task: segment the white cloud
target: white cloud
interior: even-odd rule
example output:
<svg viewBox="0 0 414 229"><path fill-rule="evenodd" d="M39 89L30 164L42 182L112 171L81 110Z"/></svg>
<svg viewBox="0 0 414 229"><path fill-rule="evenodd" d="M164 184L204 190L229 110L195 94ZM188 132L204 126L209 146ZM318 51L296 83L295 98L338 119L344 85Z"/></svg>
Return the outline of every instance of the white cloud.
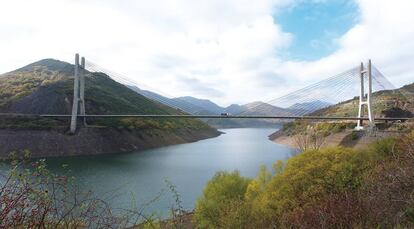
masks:
<svg viewBox="0 0 414 229"><path fill-rule="evenodd" d="M411 82L414 68L411 62L414 56L414 26L410 26L414 20L414 16L410 11L414 5L410 0L391 1L381 0L377 1L363 0L358 1L362 13L360 22L337 41L340 48L333 54L316 61L285 61L278 57L291 43L293 35L283 31L272 16L286 7L296 3L292 0L265 0L259 1L239 0L186 1L158 0L148 1L82 0L45 0L31 1L16 0L0 2L0 72L6 72L39 59L52 57L67 61L72 61L74 52L78 52L99 65L128 76L141 84L173 96L191 95L209 98L221 104L270 99L279 96L292 89L315 81L347 69L370 56L383 73L398 85Z"/></svg>
<svg viewBox="0 0 414 229"><path fill-rule="evenodd" d="M374 1L366 0L358 0L361 12L361 20L343 36L337 40L340 47L337 51L330 55L317 61L297 63L290 63L288 70L299 68L302 71L298 72L293 70L293 74L307 81L318 79L323 75L328 75L341 72L339 70L345 70L349 66L356 66L359 61L371 58L373 62L395 85L400 86L404 84L413 82L414 67L411 63L414 57L414 28L411 24L414 20L414 14L410 13L414 6L414 2L406 0L393 1L381 0Z"/></svg>

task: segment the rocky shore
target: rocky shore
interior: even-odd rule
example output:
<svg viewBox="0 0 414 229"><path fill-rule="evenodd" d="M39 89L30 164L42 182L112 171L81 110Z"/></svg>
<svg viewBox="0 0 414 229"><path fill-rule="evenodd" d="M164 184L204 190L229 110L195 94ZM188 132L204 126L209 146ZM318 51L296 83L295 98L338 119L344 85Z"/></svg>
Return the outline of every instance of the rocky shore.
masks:
<svg viewBox="0 0 414 229"><path fill-rule="evenodd" d="M221 133L215 129L209 128L199 130L189 129L176 129L167 131L154 129L140 130L120 130L113 128L82 128L74 135L67 135L64 131L54 130L0 130L0 157L6 157L12 152L21 153L25 150L29 150L31 158L83 155L91 155L128 152L160 147L170 145L194 142L200 140L219 136Z"/></svg>
<svg viewBox="0 0 414 229"><path fill-rule="evenodd" d="M325 137L323 141L322 147L330 147L341 146L355 148L359 149L364 148L373 142L377 141L383 138L394 136L397 136L401 133L394 131L376 131L373 135L366 132L360 131L346 130L338 133L333 133ZM269 140L270 140L276 143L286 145L293 148L298 148L295 140L295 136L289 136L285 134L282 130L279 130L269 136Z"/></svg>

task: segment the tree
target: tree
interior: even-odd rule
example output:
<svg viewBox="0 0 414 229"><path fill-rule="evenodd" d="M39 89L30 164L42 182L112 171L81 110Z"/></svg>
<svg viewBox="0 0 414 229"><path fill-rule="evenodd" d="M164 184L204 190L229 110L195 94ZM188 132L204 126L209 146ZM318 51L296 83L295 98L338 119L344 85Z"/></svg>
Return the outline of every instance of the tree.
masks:
<svg viewBox="0 0 414 229"><path fill-rule="evenodd" d="M238 171L232 172L217 172L212 179L208 183L204 189L202 197L198 199L197 203L196 203L194 219L197 225L201 228L221 228L225 225L237 224L242 225L248 214L245 210L243 202L247 187L250 182L250 179L242 177Z"/></svg>
<svg viewBox="0 0 414 229"><path fill-rule="evenodd" d="M315 130L314 128L310 127L307 131L294 135L293 139L295 144L298 148L300 151L311 150L320 149L323 145L325 142L325 136L326 134L324 132Z"/></svg>

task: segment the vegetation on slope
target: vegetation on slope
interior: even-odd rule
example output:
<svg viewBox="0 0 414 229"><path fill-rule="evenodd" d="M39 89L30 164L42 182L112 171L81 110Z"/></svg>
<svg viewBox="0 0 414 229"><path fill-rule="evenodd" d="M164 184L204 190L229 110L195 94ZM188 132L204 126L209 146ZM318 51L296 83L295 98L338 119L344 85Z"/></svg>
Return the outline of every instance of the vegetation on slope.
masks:
<svg viewBox="0 0 414 229"><path fill-rule="evenodd" d="M73 91L73 65L60 61L49 59L45 59L22 68L5 74L0 77L0 113L49 114L71 114ZM116 82L103 73L95 73L87 72L85 83L86 112L89 114L177 114L181 112L172 108L151 100L135 92L123 85ZM93 126L97 126L101 127L106 126L132 129L151 128L164 129L185 128L196 129L209 128L207 125L197 120L159 119L118 119L91 119L87 122ZM11 118L0 122L0 128L24 129L41 128L63 127L68 125L68 120L34 119L28 119Z"/></svg>
<svg viewBox="0 0 414 229"><path fill-rule="evenodd" d="M413 102L414 94L414 83L405 86L401 88L394 90L388 90L380 91L373 93L373 111L376 116L395 117L401 117L402 114L404 118L405 117L412 117L414 112L414 106ZM355 97L355 98L324 108L314 112L309 115L326 116L340 116L344 117L357 116L358 112L359 97Z"/></svg>
<svg viewBox="0 0 414 229"><path fill-rule="evenodd" d="M321 228L325 227L340 228L349 228L358 227L365 228L400 227L405 228L414 226L414 132L410 133L398 139L389 138L373 144L368 149L360 150L340 147L315 150L308 150L291 158L284 163L279 160L273 167L273 173L263 167L256 178L252 180L240 176L238 172L218 172L205 188L203 194L197 202L195 211L194 222L202 228Z"/></svg>
<svg viewBox="0 0 414 229"><path fill-rule="evenodd" d="M353 128L355 125L355 123L345 122L311 122L307 120L294 120L296 121L289 122L284 124L282 130L287 136L292 136L298 134L304 133L308 130L306 129L312 128L316 131L319 132L325 136L327 136L333 133L338 133L348 128Z"/></svg>
<svg viewBox="0 0 414 229"><path fill-rule="evenodd" d="M376 136L367 136L363 133L355 131L356 121L324 121L296 120L284 124L282 129L269 136L270 139L283 144L287 144L302 151L306 149L318 149L323 146L330 145L338 145L358 147L363 147L377 139L395 134L395 132L406 132L411 130L413 126L408 122L376 122L376 129L380 131L380 135ZM414 94L414 84L410 84L398 89L391 91L381 91L374 93L374 115L377 117L413 117L414 107L412 102ZM357 117L358 109L359 97L346 101L316 111L308 115L321 116L344 117Z"/></svg>

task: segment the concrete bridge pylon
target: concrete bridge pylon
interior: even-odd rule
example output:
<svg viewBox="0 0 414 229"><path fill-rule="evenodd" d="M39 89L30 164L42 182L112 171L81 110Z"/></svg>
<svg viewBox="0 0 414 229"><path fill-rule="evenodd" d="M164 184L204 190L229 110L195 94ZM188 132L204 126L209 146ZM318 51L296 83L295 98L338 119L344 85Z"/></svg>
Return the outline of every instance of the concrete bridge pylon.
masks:
<svg viewBox="0 0 414 229"><path fill-rule="evenodd" d="M363 62L361 62L360 69L360 90L359 101L358 118L363 118L364 116L365 111L365 107L367 108L369 128L372 129L375 127L375 122L373 113L372 102L373 102L372 97L372 65L371 60L368 60L366 68ZM363 124L363 119L359 119L357 122L356 130L362 130L364 129ZM366 94L365 91L365 80L367 80L368 85L367 92Z"/></svg>
<svg viewBox="0 0 414 229"><path fill-rule="evenodd" d="M79 109L81 115L85 115L86 114L85 109L85 101L84 97L85 83L85 76L86 72L85 67L85 59L83 56L81 59L81 63L79 63L79 54L75 54L74 80L74 87L72 109L70 128L70 131L72 134L76 132L77 125L78 111ZM84 116L83 121L86 126L86 119Z"/></svg>

